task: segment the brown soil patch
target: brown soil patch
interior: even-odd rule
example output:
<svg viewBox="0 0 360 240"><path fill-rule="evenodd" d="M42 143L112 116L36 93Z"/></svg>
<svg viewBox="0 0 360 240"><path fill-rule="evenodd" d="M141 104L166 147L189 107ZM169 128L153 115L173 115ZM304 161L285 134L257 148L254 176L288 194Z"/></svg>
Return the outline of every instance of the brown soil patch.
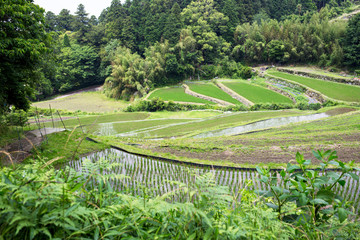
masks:
<svg viewBox="0 0 360 240"><path fill-rule="evenodd" d="M219 163L224 160L238 164L280 163L287 163L292 160L295 160L295 154L298 152L302 153L306 159L312 159L313 164L320 163L313 157L312 150L336 150L339 160L347 162L355 160L356 163L360 163L360 132L355 133L338 135L336 136L322 136L321 140L314 142L314 139L298 139L294 138L290 139L283 138L273 139L261 139L257 138L253 139L238 139L234 138L226 141L218 142L218 146L228 146L226 150L212 149L206 149L206 151L202 151L201 149L189 151L185 149L167 146L160 146L156 145L148 146L142 146L156 152L169 153L179 157L183 157L195 159L218 161Z"/></svg>
<svg viewBox="0 0 360 240"><path fill-rule="evenodd" d="M2 152L0 155L0 160L1 160L3 164L7 165L12 163L16 164L17 163L21 163L23 160L32 155L32 149L37 146L42 142L43 138L39 137L34 134L30 132L26 132L24 138L23 138L19 140L16 140L9 144L4 147L4 148L0 150L3 151L9 154L11 155L8 155Z"/></svg>

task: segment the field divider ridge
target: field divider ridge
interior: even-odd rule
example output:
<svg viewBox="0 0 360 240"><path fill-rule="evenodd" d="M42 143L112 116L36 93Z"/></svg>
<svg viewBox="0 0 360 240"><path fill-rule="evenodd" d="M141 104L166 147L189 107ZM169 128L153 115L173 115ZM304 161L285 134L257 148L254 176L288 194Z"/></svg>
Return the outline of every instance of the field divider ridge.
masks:
<svg viewBox="0 0 360 240"><path fill-rule="evenodd" d="M237 100L247 106L251 106L255 104L254 103L242 96L237 93L223 84L216 81L215 84L218 87L223 91L230 95L233 98Z"/></svg>
<svg viewBox="0 0 360 240"><path fill-rule="evenodd" d="M293 85L301 87L305 92L305 94L315 99L321 103L327 102L325 101L328 99L330 99L336 101L340 101L330 98L315 90L310 88L310 87L304 85L281 77L274 76L266 72L265 77L268 77L270 80L273 79L275 80L293 84Z"/></svg>
<svg viewBox="0 0 360 240"><path fill-rule="evenodd" d="M191 90L190 89L188 85L184 84L182 86L184 87L185 91L185 93L198 98L210 101L224 106L228 106L230 105L234 106L235 104L215 98L198 93Z"/></svg>
<svg viewBox="0 0 360 240"><path fill-rule="evenodd" d="M229 170L236 170L257 171L257 169L255 168L243 167L225 166L219 165L206 164L191 162L178 160L176 159L172 159L156 156L145 154L139 153L125 149L125 148L113 145L108 145L112 148L126 153L131 154L142 157L149 158L162 161L179 164L191 166L195 167L206 168L218 169ZM270 168L269 171L279 172L285 169L286 168ZM96 143L101 143L93 138L87 137L86 136L86 140L89 141ZM327 171L341 171L341 169L339 168L328 168L324 170ZM313 168L307 170L313 170L318 171L322 170L319 168ZM294 171L301 171L301 169L297 169Z"/></svg>

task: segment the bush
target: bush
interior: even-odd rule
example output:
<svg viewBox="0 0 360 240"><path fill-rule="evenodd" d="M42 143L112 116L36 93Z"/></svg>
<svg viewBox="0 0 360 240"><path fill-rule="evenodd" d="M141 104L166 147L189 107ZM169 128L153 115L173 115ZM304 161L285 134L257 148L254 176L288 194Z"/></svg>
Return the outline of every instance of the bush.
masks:
<svg viewBox="0 0 360 240"><path fill-rule="evenodd" d="M293 106L292 104L282 103L256 103L250 107L250 111L265 110L274 110L289 109L293 108Z"/></svg>
<svg viewBox="0 0 360 240"><path fill-rule="evenodd" d="M0 120L1 123L2 121L4 125L5 124L9 126L25 126L28 120L26 111L21 110L14 110L2 116L2 120Z"/></svg>
<svg viewBox="0 0 360 240"><path fill-rule="evenodd" d="M338 103L330 100L325 101L322 105L324 107L329 107L338 105Z"/></svg>
<svg viewBox="0 0 360 240"><path fill-rule="evenodd" d="M142 239L280 239L293 235L294 230L277 220L275 212L268 210L264 204L260 203L254 205L257 196L246 190L241 190L242 202L238 202L237 196L232 196L227 186L217 186L211 173L201 176L194 174L195 184L189 184L184 187L179 187L175 192L154 198L133 196L120 192L114 191L111 186L111 181L122 181L127 177L119 174L105 175L101 174L117 166L103 160L93 163L87 159L83 163L83 172L78 172L69 168L57 170L53 168L48 168L46 164L31 164L22 166L18 169L4 168L0 169L0 193L1 210L0 215L1 237L5 239ZM185 202L169 202L176 195L183 196L189 196ZM186 185L174 182L170 184ZM125 191L132 192L133 188Z"/></svg>
<svg viewBox="0 0 360 240"><path fill-rule="evenodd" d="M352 208L350 203L346 201L336 194L335 188L340 187L344 187L345 183L344 177L349 176L358 182L359 178L353 171L360 171L360 169L354 167L354 161L347 164L337 159L336 151L313 151L313 154L320 163L320 168L318 171L310 169L311 160L305 160L303 155L296 153L296 160L297 164L288 163L287 167L277 174L273 173L268 169L257 167L257 170L260 175L260 181L264 183L269 190L261 191L256 191L266 200L266 205L278 213L278 219L289 223L295 225L296 233L304 239L333 239L340 236L344 237L345 234L350 234L344 239L356 239L356 233L351 231L352 225L345 222L352 213ZM340 233L343 227L345 228L347 224L350 229L347 233ZM328 171L327 169L332 166L339 169L339 171Z"/></svg>
<svg viewBox="0 0 360 240"><path fill-rule="evenodd" d="M301 102L296 105L296 107L300 110L318 110L323 106L319 103L311 103L309 104L305 102Z"/></svg>

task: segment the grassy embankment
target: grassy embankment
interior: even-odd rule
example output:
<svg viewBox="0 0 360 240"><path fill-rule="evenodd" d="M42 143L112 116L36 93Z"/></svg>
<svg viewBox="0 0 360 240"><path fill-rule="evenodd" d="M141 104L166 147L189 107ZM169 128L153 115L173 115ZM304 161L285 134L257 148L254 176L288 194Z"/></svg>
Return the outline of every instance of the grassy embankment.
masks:
<svg viewBox="0 0 360 240"><path fill-rule="evenodd" d="M334 78L345 79L349 80L355 77L351 76L344 76L339 73L335 72L331 72L321 69L314 67L282 67L285 69L309 73L320 76L319 77L319 78L324 77L332 77Z"/></svg>
<svg viewBox="0 0 360 240"><path fill-rule="evenodd" d="M190 83L186 85L188 85L190 89L191 90L197 93L199 93L203 95L208 96L222 100L228 102L237 105L243 104L241 103L217 87L212 83Z"/></svg>
<svg viewBox="0 0 360 240"><path fill-rule="evenodd" d="M349 102L360 102L360 86L355 86L339 83L327 81L311 78L298 76L281 72L274 71L270 71L267 73L271 76L279 77L288 80L304 85L321 93L324 95L336 100L344 101Z"/></svg>
<svg viewBox="0 0 360 240"><path fill-rule="evenodd" d="M265 88L251 84L248 83L244 81L222 81L223 84L234 91L240 95L253 102L254 103L283 103L292 104L293 102L288 98L280 94Z"/></svg>
<svg viewBox="0 0 360 240"><path fill-rule="evenodd" d="M151 93L149 97L148 98L149 100L153 98L160 98L165 101L184 102L190 103L211 104L215 104L215 103L189 95L185 93L183 88L179 86L175 86L177 87L170 87L162 88L158 89Z"/></svg>

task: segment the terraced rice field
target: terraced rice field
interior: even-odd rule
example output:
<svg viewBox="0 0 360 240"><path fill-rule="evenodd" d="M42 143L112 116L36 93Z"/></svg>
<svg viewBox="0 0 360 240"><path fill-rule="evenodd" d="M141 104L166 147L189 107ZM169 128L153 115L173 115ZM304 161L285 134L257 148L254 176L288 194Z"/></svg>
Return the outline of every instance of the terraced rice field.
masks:
<svg viewBox="0 0 360 240"><path fill-rule="evenodd" d="M91 129L90 131L95 133L97 135L104 136L117 135L123 133L141 130L145 131L148 130L162 126L163 127L170 125L181 123L184 123L195 120L193 119L159 119L155 120L150 120L138 121L124 122L106 123L98 124Z"/></svg>
<svg viewBox="0 0 360 240"><path fill-rule="evenodd" d="M87 125L105 123L113 122L126 121L130 121L143 120L149 117L151 115L148 113L115 113L117 114L98 115L83 117L79 119L76 118L72 119L68 119L63 121L66 127L67 128L71 128L77 126L81 123L81 125ZM52 122L48 122L44 123L45 128L46 127L52 127ZM56 122L56 127L62 127L62 123L59 121Z"/></svg>
<svg viewBox="0 0 360 240"><path fill-rule="evenodd" d="M321 80L313 78L304 77L285 73L276 71L271 71L267 73L273 76L278 77L298 83L304 85L321 93L327 96L336 100L352 102L360 102L360 86L355 86L339 83L328 81Z"/></svg>
<svg viewBox="0 0 360 240"><path fill-rule="evenodd" d="M148 98L149 99L156 98L156 97L160 98L165 101L185 102L192 103L213 104L215 104L213 102L202 99L189 95L185 93L183 88L179 86L175 87L171 87L159 89L154 91Z"/></svg>
<svg viewBox="0 0 360 240"><path fill-rule="evenodd" d="M233 98L229 95L223 91L213 84L211 83L189 83L191 84L187 84L192 91L199 93L203 95L209 96L215 98L237 105L241 104L240 102Z"/></svg>
<svg viewBox="0 0 360 240"><path fill-rule="evenodd" d="M145 137L150 138L167 137L180 136L188 134L193 134L206 130L210 130L217 129L249 122L251 122L268 118L278 117L282 116L286 116L303 115L305 112L294 111L288 110L290 111L279 111L257 112L246 112L231 114L213 118L191 122L187 123L187 124L171 126L159 129L152 130L136 135L136 137Z"/></svg>
<svg viewBox="0 0 360 240"><path fill-rule="evenodd" d="M218 185L227 186L235 196L244 188L251 190L269 190L267 186L259 181L259 174L253 169L219 169L208 167L203 168L186 165L182 165L166 161L161 161L149 158L137 156L113 149L109 149L102 152L93 154L80 160L70 162L69 166L82 173L86 176L91 172L91 174L97 173L100 174L116 174L125 176L111 180L111 184L114 189L138 196L142 196L146 195L152 197L159 196L177 189L191 185L193 186L198 176L206 174L211 174ZM360 188L360 183L347 176L343 178L346 183L344 186L337 185L335 190L338 194L343 196L348 200L354 202L355 209L359 212L360 204L360 197L358 193ZM184 192L180 192L173 196L172 200L181 202L188 200L188 195L185 190ZM104 169L101 163L104 160L114 164L112 168ZM89 160L99 166L97 169L87 169ZM97 183L94 181L89 181L93 183L95 189ZM283 182L278 182L278 186L283 186ZM353 173L360 175L359 171Z"/></svg>
<svg viewBox="0 0 360 240"><path fill-rule="evenodd" d="M228 82L224 81L223 84L237 93L242 96L254 103L285 103L292 104L292 100L280 94L265 88L258 86L253 85L248 83L244 81L234 81Z"/></svg>

